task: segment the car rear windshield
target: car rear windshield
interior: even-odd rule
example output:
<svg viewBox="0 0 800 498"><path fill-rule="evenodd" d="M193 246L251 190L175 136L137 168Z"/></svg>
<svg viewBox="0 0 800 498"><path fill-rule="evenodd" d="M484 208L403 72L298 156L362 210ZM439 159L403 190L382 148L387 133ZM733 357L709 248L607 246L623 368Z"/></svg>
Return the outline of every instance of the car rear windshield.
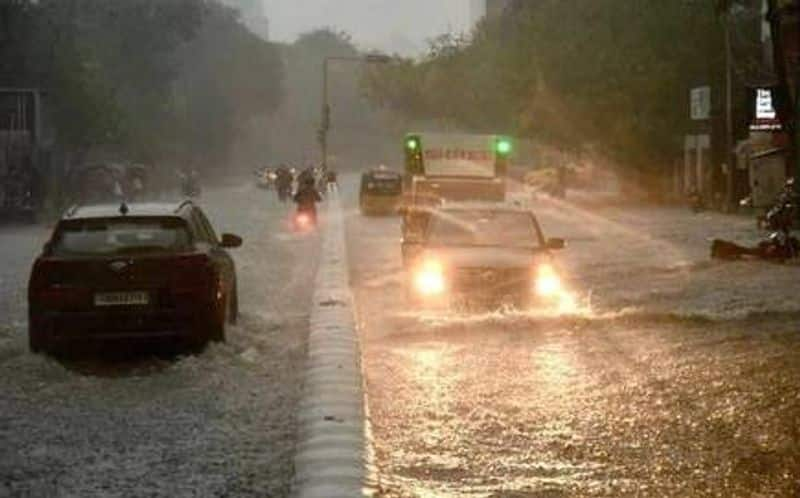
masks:
<svg viewBox="0 0 800 498"><path fill-rule="evenodd" d="M428 234L428 242L435 245L484 246L517 247L539 247L541 243L541 238L530 214L523 212L509 212L485 210L462 210L457 211L446 211L437 213L431 218Z"/></svg>
<svg viewBox="0 0 800 498"><path fill-rule="evenodd" d="M72 255L77 256L139 254L164 252L171 253L184 251L190 248L191 238L185 222L179 218L117 218L113 219L97 219L73 220L62 222L53 240L52 251L54 255L67 256Z"/></svg>
<svg viewBox="0 0 800 498"><path fill-rule="evenodd" d="M400 194L402 187L402 181L398 176L380 175L376 175L366 179L366 190L371 193L391 195L395 195Z"/></svg>

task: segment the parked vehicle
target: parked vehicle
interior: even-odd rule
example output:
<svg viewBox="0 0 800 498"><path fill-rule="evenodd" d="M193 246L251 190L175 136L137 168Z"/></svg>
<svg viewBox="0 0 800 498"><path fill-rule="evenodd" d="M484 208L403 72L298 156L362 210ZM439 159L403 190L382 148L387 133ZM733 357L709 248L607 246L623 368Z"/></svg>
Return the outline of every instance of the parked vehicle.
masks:
<svg viewBox="0 0 800 498"><path fill-rule="evenodd" d="M151 168L145 165L123 162L95 162L73 168L65 179L69 198L73 204L87 204L131 202L143 201L150 193L150 184Z"/></svg>
<svg viewBox="0 0 800 498"><path fill-rule="evenodd" d="M796 223L798 214L798 206L800 206L800 200L796 191L793 178L789 178L785 183L772 206L770 206L764 215L759 218L759 226L765 229L775 231L790 232Z"/></svg>
<svg viewBox="0 0 800 498"><path fill-rule="evenodd" d="M136 340L160 338L182 339L193 346L202 346L208 341L225 341L225 323L234 323L238 314L238 294L235 264L227 250L241 246L242 240L237 236L225 233L220 240L202 210L189 200L178 204L110 204L72 208L62 217L33 266L28 287L29 322L29 345L32 352L55 351L68 343L101 340Z"/></svg>
<svg viewBox="0 0 800 498"><path fill-rule="evenodd" d="M758 219L759 227L770 231L769 235L755 246L751 247L739 245L732 242L718 239L712 240L711 257L717 259L731 260L749 257L775 261L783 261L800 257L800 241L791 234L797 219L800 200L794 186L794 179L790 178L785 184L774 205L770 207L766 213Z"/></svg>

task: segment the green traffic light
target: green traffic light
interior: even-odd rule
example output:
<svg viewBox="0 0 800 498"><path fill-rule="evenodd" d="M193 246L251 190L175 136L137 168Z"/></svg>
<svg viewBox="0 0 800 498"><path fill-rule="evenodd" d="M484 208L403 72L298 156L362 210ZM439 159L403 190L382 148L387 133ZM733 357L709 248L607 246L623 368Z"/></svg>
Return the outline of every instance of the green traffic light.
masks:
<svg viewBox="0 0 800 498"><path fill-rule="evenodd" d="M511 141L504 139L500 139L496 145L496 149L497 153L504 155L511 153L512 149Z"/></svg>
<svg viewBox="0 0 800 498"><path fill-rule="evenodd" d="M406 145L409 150L415 150L418 148L418 144L417 140L412 138L407 140Z"/></svg>

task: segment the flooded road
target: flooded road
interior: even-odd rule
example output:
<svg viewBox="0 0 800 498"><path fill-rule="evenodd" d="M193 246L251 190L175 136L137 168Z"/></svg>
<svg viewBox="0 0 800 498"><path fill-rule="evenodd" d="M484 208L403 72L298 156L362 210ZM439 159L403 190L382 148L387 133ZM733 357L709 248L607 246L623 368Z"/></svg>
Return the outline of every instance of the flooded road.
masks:
<svg viewBox="0 0 800 498"><path fill-rule="evenodd" d="M219 233L230 232L243 236L244 246L232 252L238 271L240 314L238 324L227 329L227 343L210 345L202 354L190 355L154 344L131 350L113 347L72 357L55 359L27 352L26 288L30 264L50 232L44 227L2 227L0 235L3 250L0 338L0 497L103 497L288 496L293 470L297 408L307 348L308 316L319 245L315 237L298 237L287 232L288 206L279 206L273 194L247 184L207 190L198 201Z"/></svg>
<svg viewBox="0 0 800 498"><path fill-rule="evenodd" d="M800 496L800 268L756 262L719 263L708 260L709 238L722 237L748 243L757 239L753 220L710 214L692 215L688 210L560 204L542 200L533 205L547 236L567 238L568 248L559 255L559 266L574 297L575 308L560 314L506 312L466 315L415 311L407 308L401 279L399 219L362 217L355 211L348 212L348 238L354 289L358 302L367 390L382 497L490 496L503 497L620 496L686 497Z"/></svg>

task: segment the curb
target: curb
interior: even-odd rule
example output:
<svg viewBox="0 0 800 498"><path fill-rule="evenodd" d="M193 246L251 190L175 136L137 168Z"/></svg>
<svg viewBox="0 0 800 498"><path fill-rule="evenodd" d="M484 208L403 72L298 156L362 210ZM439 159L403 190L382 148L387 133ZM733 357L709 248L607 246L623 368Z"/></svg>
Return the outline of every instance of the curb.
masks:
<svg viewBox="0 0 800 498"><path fill-rule="evenodd" d="M368 483L370 479L371 457L368 445L368 431L359 345L349 280L343 212L338 194L332 192L328 198L327 215L321 229L322 242L320 266L316 278L311 311L308 356L297 420L298 424L297 443L294 461L295 474L292 486L292 496L296 498L354 498L371 496Z"/></svg>

